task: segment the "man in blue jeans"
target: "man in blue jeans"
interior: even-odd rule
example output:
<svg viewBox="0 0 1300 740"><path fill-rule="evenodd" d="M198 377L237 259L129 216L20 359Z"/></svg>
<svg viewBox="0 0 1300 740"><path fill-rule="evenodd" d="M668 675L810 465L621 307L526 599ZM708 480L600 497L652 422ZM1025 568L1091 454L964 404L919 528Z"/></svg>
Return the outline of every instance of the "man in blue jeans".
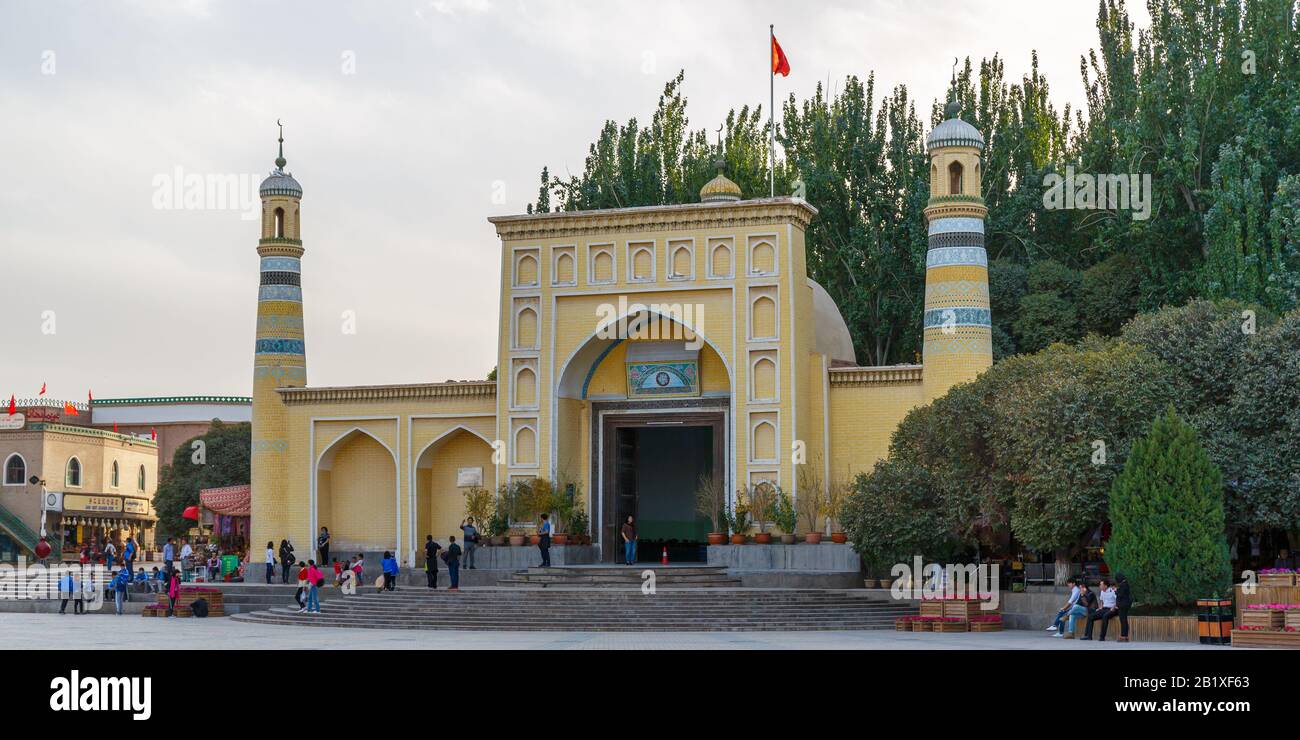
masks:
<svg viewBox="0 0 1300 740"><path fill-rule="evenodd" d="M1057 637L1062 637L1067 616L1078 601L1080 591L1075 578L1070 576L1066 583L1072 587L1070 596L1067 602L1058 612L1051 626L1047 627L1047 631L1054 631Z"/></svg>
<svg viewBox="0 0 1300 740"><path fill-rule="evenodd" d="M636 546L637 536L634 524L634 516L628 515L626 521L622 527L621 534L624 541L624 556L625 564L630 566L635 564L636 558Z"/></svg>
<svg viewBox="0 0 1300 740"><path fill-rule="evenodd" d="M449 537L449 545L444 552L443 557L448 567L450 583L449 591L459 591L459 571L460 559L462 551L460 546L456 544L456 539L454 535Z"/></svg>

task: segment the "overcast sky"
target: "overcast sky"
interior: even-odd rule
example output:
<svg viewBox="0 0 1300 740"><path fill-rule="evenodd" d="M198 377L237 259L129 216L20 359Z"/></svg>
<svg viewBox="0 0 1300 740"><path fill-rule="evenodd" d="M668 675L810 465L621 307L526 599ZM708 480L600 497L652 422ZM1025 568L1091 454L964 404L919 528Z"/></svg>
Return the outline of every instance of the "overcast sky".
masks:
<svg viewBox="0 0 1300 740"><path fill-rule="evenodd" d="M777 96L808 97L817 83L876 72L878 92L903 82L920 102L921 118L945 91L953 57L1003 55L1009 80L1020 80L1036 48L1058 107L1083 99L1078 57L1096 44L1095 0L907 0L654 2L473 0L391 2L45 1L0 0L0 322L0 393L34 396L44 381L55 398L190 394L250 395L258 271L258 225L239 209L169 207L158 192L177 175L239 175L254 186L274 164L277 117L284 120L288 168L303 185L304 293L310 385L386 384L481 378L495 365L499 242L486 217L522 212L535 195L542 165L559 175L581 172L587 147L606 118L648 120L664 82L684 67L691 128L716 128L728 108L768 102L767 25L773 23L794 71L777 82ZM356 312L356 334L341 331L344 311Z"/></svg>

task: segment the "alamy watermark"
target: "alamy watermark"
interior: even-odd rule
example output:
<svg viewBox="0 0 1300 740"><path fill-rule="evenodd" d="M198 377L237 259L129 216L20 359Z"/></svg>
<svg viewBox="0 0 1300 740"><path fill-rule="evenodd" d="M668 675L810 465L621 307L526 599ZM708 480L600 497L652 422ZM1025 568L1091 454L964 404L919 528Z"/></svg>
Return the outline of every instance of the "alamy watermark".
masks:
<svg viewBox="0 0 1300 740"><path fill-rule="evenodd" d="M216 173L186 173L182 167L176 166L171 173L157 173L152 179L152 206L159 210L238 210L242 220L251 221L260 218L261 206L259 187L266 175L252 174Z"/></svg>
<svg viewBox="0 0 1300 740"><path fill-rule="evenodd" d="M1076 173L1073 166L1068 165L1064 176L1054 172L1044 177L1043 184L1046 189L1042 199L1043 207L1048 210L1132 210L1134 220L1148 220L1151 214L1152 198L1150 174L1104 174Z"/></svg>
<svg viewBox="0 0 1300 740"><path fill-rule="evenodd" d="M704 309L703 304L651 304L629 303L627 296L620 295L617 304L602 303L594 309L600 326L595 336L600 339L635 340L684 340L686 349L697 350L703 347L703 339L692 327L704 323Z"/></svg>
<svg viewBox="0 0 1300 740"><path fill-rule="evenodd" d="M915 555L912 563L897 563L891 569L892 582L891 597L898 600L968 599L981 601L980 610L990 611L998 609L1000 601L999 590L999 566L995 564L955 564L925 563L922 557Z"/></svg>

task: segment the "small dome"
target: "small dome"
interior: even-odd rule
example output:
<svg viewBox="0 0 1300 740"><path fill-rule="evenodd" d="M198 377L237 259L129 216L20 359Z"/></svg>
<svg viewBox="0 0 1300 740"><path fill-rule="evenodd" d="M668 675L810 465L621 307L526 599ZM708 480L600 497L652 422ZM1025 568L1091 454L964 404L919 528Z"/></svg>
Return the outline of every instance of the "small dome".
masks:
<svg viewBox="0 0 1300 740"><path fill-rule="evenodd" d="M260 184L259 193L262 198L271 195L283 195L298 198L302 197L302 187L291 174L277 168Z"/></svg>
<svg viewBox="0 0 1300 740"><path fill-rule="evenodd" d="M700 199L702 203L719 202L732 202L741 200L742 195L740 187L720 172L717 176L707 183L700 191Z"/></svg>
<svg viewBox="0 0 1300 740"><path fill-rule="evenodd" d="M984 144L984 140L979 130L969 123L959 118L950 118L943 121L932 130L927 139L927 149L956 146L972 146L982 151Z"/></svg>

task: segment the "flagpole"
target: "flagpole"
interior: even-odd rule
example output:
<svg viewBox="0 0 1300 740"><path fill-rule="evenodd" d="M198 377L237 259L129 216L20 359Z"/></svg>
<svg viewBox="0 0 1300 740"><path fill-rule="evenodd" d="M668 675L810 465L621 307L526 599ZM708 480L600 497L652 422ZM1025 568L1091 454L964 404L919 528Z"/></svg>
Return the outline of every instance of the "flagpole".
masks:
<svg viewBox="0 0 1300 740"><path fill-rule="evenodd" d="M775 196L774 183L775 141L774 114L774 83L775 69L772 56L775 47L774 32L774 24L769 24L769 72L770 92L769 115L770 142L769 151L769 176L770 198Z"/></svg>

